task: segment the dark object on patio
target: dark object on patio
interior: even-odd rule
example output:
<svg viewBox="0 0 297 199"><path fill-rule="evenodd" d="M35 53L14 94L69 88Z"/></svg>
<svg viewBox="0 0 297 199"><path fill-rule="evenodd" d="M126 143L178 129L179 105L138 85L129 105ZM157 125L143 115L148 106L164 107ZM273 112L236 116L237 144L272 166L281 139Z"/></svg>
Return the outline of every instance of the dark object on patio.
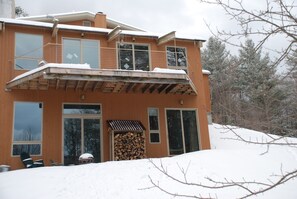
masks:
<svg viewBox="0 0 297 199"><path fill-rule="evenodd" d="M25 167L26 168L30 168L43 167L44 165L44 163L42 159L39 159L33 162L32 158L30 156L27 152L22 152L20 156L21 159Z"/></svg>

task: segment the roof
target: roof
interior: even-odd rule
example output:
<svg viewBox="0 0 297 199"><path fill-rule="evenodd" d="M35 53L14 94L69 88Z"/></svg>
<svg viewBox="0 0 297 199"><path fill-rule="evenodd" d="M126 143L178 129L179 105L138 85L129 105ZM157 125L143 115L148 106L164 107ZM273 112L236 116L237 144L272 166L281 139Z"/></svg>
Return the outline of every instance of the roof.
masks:
<svg viewBox="0 0 297 199"><path fill-rule="evenodd" d="M107 123L111 130L115 132L141 132L145 131L145 128L140 121L136 120L107 120Z"/></svg>
<svg viewBox="0 0 297 199"><path fill-rule="evenodd" d="M0 22L10 24L28 26L49 28L52 29L53 27L53 19L57 19L62 22L64 21L66 22L69 20L77 20L81 19L94 20L95 14L91 12L85 11L76 12L56 14L35 16L21 17L16 19L4 18L0 18ZM69 30L89 32L108 34L115 28L120 27L121 30L119 34L122 35L133 36L148 37L152 37L158 39L164 36L164 34L157 33L153 32L145 31L144 30L113 19L107 18L108 28L101 28L81 26L76 25L58 24L56 28L59 30ZM174 39L196 41L201 41L203 42L207 40L201 38L194 35L188 35L177 32L174 35Z"/></svg>
<svg viewBox="0 0 297 199"><path fill-rule="evenodd" d="M34 21L47 22L52 22L53 18L57 19L61 22L66 22L78 20L85 20L94 21L95 16L96 14L92 12L86 11L81 11L77 12L61 13L55 14L43 15L35 16L21 17L17 19L24 20ZM108 17L106 19L108 28L110 28L112 29L118 26L119 26L123 27L121 28L127 30L140 31L144 31L143 29L115 20Z"/></svg>
<svg viewBox="0 0 297 199"><path fill-rule="evenodd" d="M197 95L196 88L186 73L180 70L170 70L166 69L153 71L144 71L100 69L92 69L86 66L86 64L65 64L49 63L45 65L24 73L14 78L6 84L6 89L10 90L19 89L36 90L61 89L78 91L76 90L110 93L150 93L169 94L192 95Z"/></svg>

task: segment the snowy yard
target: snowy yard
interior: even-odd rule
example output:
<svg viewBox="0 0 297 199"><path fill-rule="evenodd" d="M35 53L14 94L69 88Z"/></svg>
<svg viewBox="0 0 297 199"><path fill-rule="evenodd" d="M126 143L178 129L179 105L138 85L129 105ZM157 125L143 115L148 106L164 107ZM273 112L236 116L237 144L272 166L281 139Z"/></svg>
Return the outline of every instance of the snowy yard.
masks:
<svg viewBox="0 0 297 199"><path fill-rule="evenodd" d="M147 159L142 160L113 162L64 167L63 166L29 169L0 173L0 199L14 199L18 198L27 199L37 198L48 199L75 199L88 198L93 199L97 198L112 199L119 198L123 199L170 198L174 198L156 188L151 188L152 184L150 178L162 188L170 192L183 195L194 195L199 197L224 198L238 198L249 194L246 190L236 187L222 188L224 189L203 188L195 186L183 185L170 179L165 175L156 169L152 163ZM297 169L297 148L287 146L273 145L269 147L256 144L251 144L228 138L236 138L234 134L230 131L217 124L209 125L212 150L201 151L168 158L156 159L150 159L158 166L162 165L170 175L182 180L186 179L188 182L199 183L206 185L214 186L215 185L206 178L219 182L234 181L246 182L257 181L264 183L269 183L277 181L280 176ZM297 179L295 178L265 193L251 198L259 198L276 199L280 198L293 199L297 198ZM261 133L245 129L234 129L239 135L248 140L253 141L266 141L267 136ZM254 189L260 186L251 185L249 188ZM297 139L290 139L289 142L293 141L297 142ZM185 171L185 177L182 171Z"/></svg>

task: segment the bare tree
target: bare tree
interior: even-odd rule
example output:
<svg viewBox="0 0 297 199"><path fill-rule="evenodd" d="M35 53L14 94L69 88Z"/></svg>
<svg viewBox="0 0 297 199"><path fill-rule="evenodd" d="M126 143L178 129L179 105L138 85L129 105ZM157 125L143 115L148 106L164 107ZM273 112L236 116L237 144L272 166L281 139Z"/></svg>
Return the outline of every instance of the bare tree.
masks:
<svg viewBox="0 0 297 199"><path fill-rule="evenodd" d="M225 42L230 43L232 38L240 38L255 35L260 39L256 46L257 49L261 48L264 44L267 44L268 40L276 36L283 36L287 42L286 46L282 49L276 51L279 55L275 63L276 64L287 58L288 54L292 53L296 49L297 39L297 17L296 15L297 7L296 3L292 0L269 0L258 2L256 3L259 5L264 2L264 5L262 5L262 10L261 8L257 10L250 7L249 6L250 1L244 0L199 0L200 2L215 5L220 6L230 18L238 24L240 28L236 32L232 31L220 30L215 35Z"/></svg>

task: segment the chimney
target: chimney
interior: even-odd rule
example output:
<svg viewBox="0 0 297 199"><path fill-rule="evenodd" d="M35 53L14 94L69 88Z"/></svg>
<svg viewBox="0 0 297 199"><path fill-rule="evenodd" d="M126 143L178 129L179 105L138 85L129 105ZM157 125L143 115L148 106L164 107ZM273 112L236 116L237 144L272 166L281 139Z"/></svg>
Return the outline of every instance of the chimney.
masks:
<svg viewBox="0 0 297 199"><path fill-rule="evenodd" d="M0 18L15 18L15 1L13 0L0 0Z"/></svg>
<svg viewBox="0 0 297 199"><path fill-rule="evenodd" d="M97 12L95 16L94 22L94 26L98 28L107 28L106 15L101 12Z"/></svg>

